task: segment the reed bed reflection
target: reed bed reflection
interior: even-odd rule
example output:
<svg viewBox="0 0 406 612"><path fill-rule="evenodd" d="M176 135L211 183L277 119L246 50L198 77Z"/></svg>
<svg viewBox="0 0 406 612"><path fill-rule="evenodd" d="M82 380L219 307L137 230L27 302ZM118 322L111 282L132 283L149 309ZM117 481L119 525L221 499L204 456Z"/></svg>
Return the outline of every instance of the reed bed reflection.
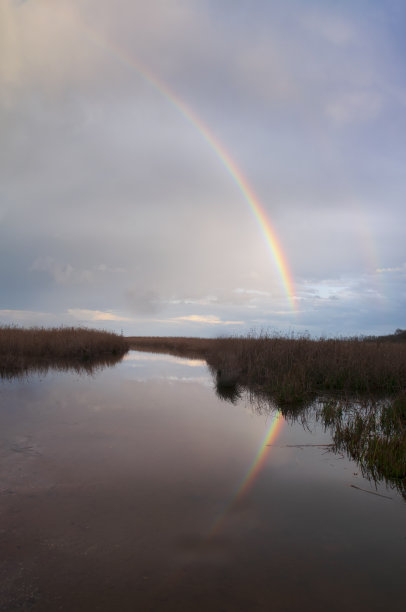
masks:
<svg viewBox="0 0 406 612"><path fill-rule="evenodd" d="M309 414L315 415L331 433L335 452L344 452L358 463L363 474L376 482L383 480L406 496L406 331L398 329L393 335L379 337L325 338L313 339L308 336L255 334L246 336L211 339L191 338L129 338L132 348L205 358L214 377L216 393L222 399L236 404L244 394L259 412L279 410L288 421L300 420L305 427Z"/></svg>
<svg viewBox="0 0 406 612"><path fill-rule="evenodd" d="M381 482L396 490L406 499L406 391L393 398L388 397L384 398L368 394L349 396L330 393L305 402L287 403L279 403L273 395L260 390L254 391L241 385L224 388L216 382L216 393L221 399L235 403L242 400L248 403L256 414L271 415L280 412L287 423L299 422L304 429L311 431L314 423L318 421L331 436L332 444L320 445L333 452L344 454L356 462L363 477L377 484Z"/></svg>
<svg viewBox="0 0 406 612"><path fill-rule="evenodd" d="M406 393L402 392L392 399L379 399L375 397L346 399L329 398L321 401L317 416L331 432L336 451L344 452L357 462L362 473L367 478L376 482L383 481L395 488L406 498Z"/></svg>

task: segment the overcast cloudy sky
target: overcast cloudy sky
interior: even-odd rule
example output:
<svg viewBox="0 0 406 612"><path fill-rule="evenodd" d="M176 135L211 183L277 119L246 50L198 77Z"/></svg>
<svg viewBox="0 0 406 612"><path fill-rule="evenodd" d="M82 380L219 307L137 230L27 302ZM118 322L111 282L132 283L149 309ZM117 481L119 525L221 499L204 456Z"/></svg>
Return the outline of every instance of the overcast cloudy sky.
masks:
<svg viewBox="0 0 406 612"><path fill-rule="evenodd" d="M117 330L128 334L213 336L259 329L333 335L388 333L406 325L406 255L405 251L406 193L406 2L399 0L137 0L0 0L0 323L26 325L78 324ZM259 200L276 235L293 283L294 309L252 208L213 146L202 135L203 124L230 157ZM185 117L185 106L194 114L194 122Z"/></svg>

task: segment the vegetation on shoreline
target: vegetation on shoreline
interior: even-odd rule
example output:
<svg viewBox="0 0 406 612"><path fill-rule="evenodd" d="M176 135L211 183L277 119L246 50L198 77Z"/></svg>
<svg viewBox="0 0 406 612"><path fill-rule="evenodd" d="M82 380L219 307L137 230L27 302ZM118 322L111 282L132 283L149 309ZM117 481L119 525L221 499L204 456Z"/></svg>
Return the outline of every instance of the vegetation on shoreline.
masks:
<svg viewBox="0 0 406 612"><path fill-rule="evenodd" d="M216 342L215 351L208 354L208 364L217 370L219 379L227 378L252 389L259 388L273 394L278 403L305 401L316 393L327 392L356 393L396 393L406 387L406 344L365 341L357 338L349 339L325 339L313 340L306 337L291 338L262 336L247 338L221 338Z"/></svg>
<svg viewBox="0 0 406 612"><path fill-rule="evenodd" d="M234 403L244 394L262 411L279 409L287 420L306 420L307 409L316 409L317 417L331 433L335 452L344 452L357 462L364 476L376 482L382 480L406 495L406 333L399 329L395 334L385 337L313 340L307 337L259 336L220 338L213 340L194 338L129 338L130 348L206 359L216 381L216 393L223 399Z"/></svg>
<svg viewBox="0 0 406 612"><path fill-rule="evenodd" d="M304 419L309 406L316 406L317 416L331 432L336 451L345 452L358 463L364 475L375 480L384 480L406 495L406 332L398 330L392 336L342 339L312 339L305 337L268 336L228 337L214 339L174 337L124 337L113 333L83 328L23 328L2 326L0 330L0 379L23 375L33 370L43 373L50 368L92 372L97 368L117 363L129 349L170 354L192 358L205 359L216 380L216 391L221 398L234 403L245 391L254 402L266 407L277 407L287 419Z"/></svg>
<svg viewBox="0 0 406 612"><path fill-rule="evenodd" d="M1 326L0 331L0 377L7 378L26 373L31 370L44 372L51 368L61 369L72 368L79 370L91 371L96 367L111 365L120 360L128 350L128 344L122 336L109 332L83 328L66 327L52 328L23 328L12 326Z"/></svg>
<svg viewBox="0 0 406 612"><path fill-rule="evenodd" d="M221 399L234 403L238 398L249 403L257 414L268 415L279 411L287 422L291 423L297 421L307 430L311 429L314 418L330 433L333 444L328 446L331 452L345 454L356 463L363 476L376 484L383 481L391 488L396 490L406 499L406 390L393 396L384 398L371 394L344 396L333 394L326 394L315 397L313 401L296 404L277 404L271 396L258 390L254 391L238 386L234 388L216 388Z"/></svg>
<svg viewBox="0 0 406 612"><path fill-rule="evenodd" d="M176 356L201 359L205 359L214 348L218 339L211 339L195 337L145 337L125 337L130 349L139 351L169 354Z"/></svg>
<svg viewBox="0 0 406 612"><path fill-rule="evenodd" d="M388 484L400 491L406 499L406 391L401 391L393 399L378 400L374 398L356 398L351 401L334 398L324 399L320 404L317 416L323 423L326 429L330 429L336 452L344 452L357 462L363 475L376 482L383 480Z"/></svg>
<svg viewBox="0 0 406 612"><path fill-rule="evenodd" d="M272 395L278 403L303 402L322 392L361 393L397 393L406 387L406 342L384 341L380 338L325 339L314 340L304 336L295 337L259 335L245 337L226 337L214 339L192 338L141 338L127 338L130 348L206 359L209 366L216 375L219 386L241 385L252 390L260 390Z"/></svg>

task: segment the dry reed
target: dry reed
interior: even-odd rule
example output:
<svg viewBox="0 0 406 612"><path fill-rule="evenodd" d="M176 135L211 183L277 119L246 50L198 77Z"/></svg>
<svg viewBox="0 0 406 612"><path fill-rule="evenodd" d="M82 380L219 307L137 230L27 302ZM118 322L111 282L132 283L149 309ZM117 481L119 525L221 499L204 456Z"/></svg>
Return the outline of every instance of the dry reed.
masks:
<svg viewBox="0 0 406 612"><path fill-rule="evenodd" d="M169 353L175 355L204 358L217 377L218 382L224 386L236 384L273 394L278 402L303 401L314 394L322 392L397 393L406 387L406 342L396 342L382 338L319 339L313 340L306 336L285 336L251 335L244 337L225 337L214 339L170 337L135 337L127 338L130 348L144 351Z"/></svg>
<svg viewBox="0 0 406 612"><path fill-rule="evenodd" d="M110 363L118 359L128 351L128 345L123 337L111 332L83 328L63 327L47 329L36 327L26 329L14 326L1 326L0 331L0 376L6 377L33 369L45 370L51 367L83 367L84 363L88 369L93 364Z"/></svg>
<svg viewBox="0 0 406 612"><path fill-rule="evenodd" d="M183 357L205 359L209 353L213 351L217 340L195 337L126 337L130 349L147 352L163 353Z"/></svg>
<svg viewBox="0 0 406 612"><path fill-rule="evenodd" d="M327 391L332 392L367 393L397 393L406 387L406 343L400 343L366 340L361 338L343 339L323 339L313 340L307 337L288 337L253 336L249 337L218 338L207 355L207 360L212 369L217 371L220 380L228 378L251 389L259 388L273 394L278 403L300 401L305 400L313 394Z"/></svg>

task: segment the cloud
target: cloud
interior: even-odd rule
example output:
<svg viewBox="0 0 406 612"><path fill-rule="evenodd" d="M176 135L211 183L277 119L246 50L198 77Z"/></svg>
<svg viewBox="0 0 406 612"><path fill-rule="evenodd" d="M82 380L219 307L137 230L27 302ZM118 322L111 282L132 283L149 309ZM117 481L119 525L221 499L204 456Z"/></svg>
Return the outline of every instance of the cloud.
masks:
<svg viewBox="0 0 406 612"><path fill-rule="evenodd" d="M336 11L329 12L318 6L318 10L311 10L302 19L303 24L311 33L323 38L330 43L339 46L346 46L356 43L360 35L354 23L342 16Z"/></svg>
<svg viewBox="0 0 406 612"><path fill-rule="evenodd" d="M126 292L126 302L131 311L137 314L146 315L155 313L161 309L162 305L157 292L152 289L143 290L131 289Z"/></svg>
<svg viewBox="0 0 406 612"><path fill-rule="evenodd" d="M242 325L245 323L242 321L227 321L221 320L218 316L214 315L183 315L185 316L180 316L173 319L173 321L185 321L202 324L219 325Z"/></svg>
<svg viewBox="0 0 406 612"><path fill-rule="evenodd" d="M30 268L33 271L47 272L57 284L68 284L73 282L86 283L92 280L92 273L88 270L76 271L70 263L64 264L56 261L51 257L37 257Z"/></svg>
<svg viewBox="0 0 406 612"><path fill-rule="evenodd" d="M386 320L396 327L404 304L403 278L405 209L404 148L400 135L406 128L404 108L406 96L401 8L385 1L366 12L354 3L293 2L294 10L282 1L256 3L248 12L243 2L140 0L89 0L29 1L24 4L0 0L0 118L3 130L0 145L0 279L2 312L39 312L71 322L67 304L79 319L101 324L125 319L129 330L193 330L198 324L200 333L225 325L257 325L355 328ZM274 261L257 221L237 182L243 176L256 195L278 239L293 278L300 305L299 317L293 316ZM204 135L204 123L236 165L233 178ZM183 104L192 110L196 120L189 121ZM137 60L145 66L144 75L137 67ZM371 315L358 315L368 307Z"/></svg>
<svg viewBox="0 0 406 612"><path fill-rule="evenodd" d="M406 272L406 262L402 264L404 265L393 267L386 267L378 268L377 267L376 272L381 274L390 273L402 272Z"/></svg>
<svg viewBox="0 0 406 612"><path fill-rule="evenodd" d="M127 317L120 316L111 312L105 312L96 310L72 308L67 310L68 314L78 320L93 321L91 322L102 321L131 321L131 319Z"/></svg>
<svg viewBox="0 0 406 612"><path fill-rule="evenodd" d="M354 92L340 93L334 99L327 103L325 112L328 117L332 118L335 122L343 124L354 122L367 121L374 119L377 117L382 108L382 96L375 91L352 91Z"/></svg>
<svg viewBox="0 0 406 612"><path fill-rule="evenodd" d="M28 325L39 325L56 323L58 319L54 313L28 310L6 309L0 309L0 324L15 324L16 322Z"/></svg>
<svg viewBox="0 0 406 612"><path fill-rule="evenodd" d="M60 0L53 2L34 0L22 4L7 0L0 0L0 80L1 100L8 105L14 103L17 97L34 88L40 93L60 100L74 88L79 92L96 91L103 94L104 84L106 77L114 78L119 62L112 56L111 41L118 40L118 47L129 48L129 53L156 62L171 64L171 55L162 51L178 46L188 32L191 37L196 25L194 11L189 9L188 4L182 1L173 6L162 0L156 0L150 5L140 0L131 3L121 0L114 6L105 1L101 2L74 0Z"/></svg>

